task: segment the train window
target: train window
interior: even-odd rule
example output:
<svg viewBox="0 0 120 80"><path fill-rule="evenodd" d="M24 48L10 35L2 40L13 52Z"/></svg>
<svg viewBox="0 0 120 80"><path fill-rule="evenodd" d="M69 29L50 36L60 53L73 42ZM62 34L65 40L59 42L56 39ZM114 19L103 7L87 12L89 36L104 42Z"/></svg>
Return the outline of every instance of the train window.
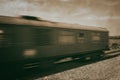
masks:
<svg viewBox="0 0 120 80"><path fill-rule="evenodd" d="M100 33L92 33L92 40L95 41L100 41L101 37L100 39Z"/></svg>
<svg viewBox="0 0 120 80"><path fill-rule="evenodd" d="M75 37L73 36L59 36L59 43L62 44L74 44L75 42Z"/></svg>
<svg viewBox="0 0 120 80"><path fill-rule="evenodd" d="M36 45L41 46L45 45L49 45L51 42L51 38L50 34L51 30L47 29L35 29L35 39Z"/></svg>
<svg viewBox="0 0 120 80"><path fill-rule="evenodd" d="M79 35L79 38L83 38L84 37L84 33L79 33L78 37Z"/></svg>
<svg viewBox="0 0 120 80"><path fill-rule="evenodd" d="M74 44L75 42L75 37L74 32L70 31L60 31L59 34L58 40L60 44Z"/></svg>
<svg viewBox="0 0 120 80"><path fill-rule="evenodd" d="M5 32L2 30L0 30L0 34L3 34Z"/></svg>
<svg viewBox="0 0 120 80"><path fill-rule="evenodd" d="M85 41L85 34L82 32L81 31L78 35L77 39L78 41L78 43L84 43Z"/></svg>

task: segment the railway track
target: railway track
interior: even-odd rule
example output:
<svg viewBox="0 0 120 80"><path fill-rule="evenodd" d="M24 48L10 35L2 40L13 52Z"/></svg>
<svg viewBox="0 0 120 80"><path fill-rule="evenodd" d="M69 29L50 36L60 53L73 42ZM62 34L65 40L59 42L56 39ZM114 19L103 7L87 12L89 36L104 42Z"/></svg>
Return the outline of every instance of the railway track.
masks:
<svg viewBox="0 0 120 80"><path fill-rule="evenodd" d="M120 55L120 49L115 50L105 51L105 53L104 57L103 57L99 59L86 60L82 60L78 58L74 59L70 58L71 57L64 59L63 59L57 62L55 62L55 65L54 65L49 68L44 69L40 70L39 68L34 69L28 72L28 74L23 75L18 78L17 80L33 80L37 78L53 74L67 70L79 67L86 65L87 65L98 62L108 59L116 57Z"/></svg>

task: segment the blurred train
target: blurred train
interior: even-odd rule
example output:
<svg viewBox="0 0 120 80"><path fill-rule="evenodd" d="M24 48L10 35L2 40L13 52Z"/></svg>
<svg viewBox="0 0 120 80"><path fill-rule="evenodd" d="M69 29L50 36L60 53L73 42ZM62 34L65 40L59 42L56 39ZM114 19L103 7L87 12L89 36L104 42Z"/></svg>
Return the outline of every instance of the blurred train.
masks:
<svg viewBox="0 0 120 80"><path fill-rule="evenodd" d="M86 56L93 57L99 57L105 53L102 52L109 49L108 44L108 34L109 32L104 28L98 27L84 26L76 24L69 24L65 23L53 22L45 20L42 20L35 17L29 16L16 17L0 16L0 66L0 75L8 73L6 74L18 73L18 72L23 70L24 69L28 69L36 67L44 67L48 64L63 58L68 57L77 58L75 57L85 58Z"/></svg>

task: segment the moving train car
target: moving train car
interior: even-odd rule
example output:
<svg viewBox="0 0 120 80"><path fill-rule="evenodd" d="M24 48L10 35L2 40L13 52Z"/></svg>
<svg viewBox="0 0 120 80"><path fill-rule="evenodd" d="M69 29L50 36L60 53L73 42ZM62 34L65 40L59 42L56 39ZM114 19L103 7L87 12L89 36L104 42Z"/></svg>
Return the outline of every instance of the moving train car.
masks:
<svg viewBox="0 0 120 80"><path fill-rule="evenodd" d="M0 69L2 72L1 74L5 73L9 74L10 73L11 75L11 71L17 73L17 71L21 71L23 69L27 69L35 67L42 67L47 66L48 63L53 62L62 58L68 57L72 57L74 58L78 57L83 58L87 56L94 57L100 56L103 54L102 51L107 50L108 50L108 31L104 28L98 27L84 26L76 24L71 24L55 22L48 21L44 20L40 20L37 18L29 16L17 17L0 16L0 62L1 66Z"/></svg>

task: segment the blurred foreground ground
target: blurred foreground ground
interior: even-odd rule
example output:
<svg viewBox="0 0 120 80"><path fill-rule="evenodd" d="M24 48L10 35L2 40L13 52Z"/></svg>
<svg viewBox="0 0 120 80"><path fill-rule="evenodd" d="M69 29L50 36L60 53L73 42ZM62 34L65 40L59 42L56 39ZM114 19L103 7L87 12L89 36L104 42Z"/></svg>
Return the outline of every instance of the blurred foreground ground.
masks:
<svg viewBox="0 0 120 80"><path fill-rule="evenodd" d="M55 74L40 78L36 79L37 80L120 80L120 56L119 56L117 57L116 57L106 60L91 64L87 65L77 68L69 70Z"/></svg>

